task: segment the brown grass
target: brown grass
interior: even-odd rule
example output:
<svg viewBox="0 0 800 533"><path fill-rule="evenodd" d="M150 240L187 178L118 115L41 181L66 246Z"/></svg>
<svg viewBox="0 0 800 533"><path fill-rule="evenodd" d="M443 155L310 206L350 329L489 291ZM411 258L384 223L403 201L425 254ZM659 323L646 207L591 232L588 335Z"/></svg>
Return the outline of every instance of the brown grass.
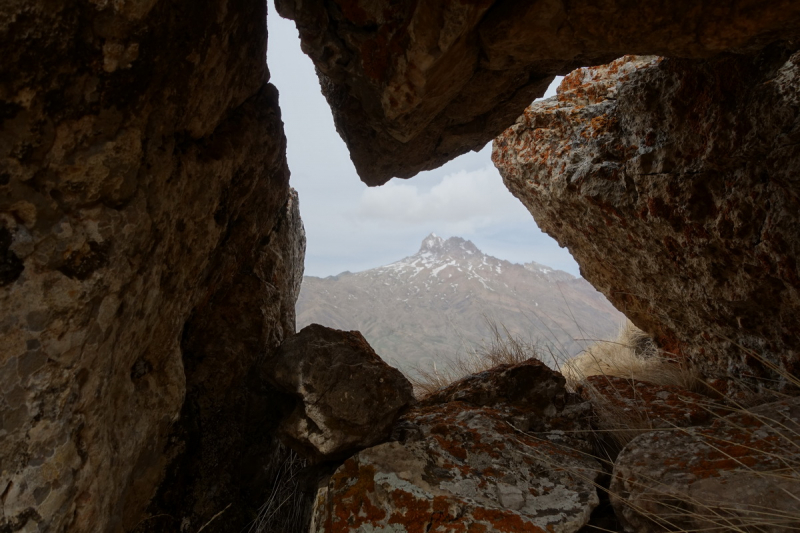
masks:
<svg viewBox="0 0 800 533"><path fill-rule="evenodd" d="M649 336L628 321L621 328L617 340L602 340L589 347L582 353L564 363L561 370L567 380L569 386L573 388L587 377L599 375L614 376L648 382L660 385L673 385L692 391L703 390L703 384L698 373L685 363L672 358L666 353L660 350Z"/></svg>
<svg viewBox="0 0 800 533"><path fill-rule="evenodd" d="M271 473L273 485L264 504L258 511L256 519L251 523L248 533L304 533L310 520L308 513L310 506L309 498L314 498L315 494L310 493L302 482L301 475L308 462L294 451L278 443L277 447L265 469Z"/></svg>
<svg viewBox="0 0 800 533"><path fill-rule="evenodd" d="M543 348L537 343L523 340L510 334L506 328L491 320L487 320L490 333L489 338L480 344L471 346L449 358L441 365L435 364L429 369L418 366L412 371L408 377L414 388L415 395L419 400L467 376L479 373L490 369L502 364L517 364L533 358L537 358Z"/></svg>

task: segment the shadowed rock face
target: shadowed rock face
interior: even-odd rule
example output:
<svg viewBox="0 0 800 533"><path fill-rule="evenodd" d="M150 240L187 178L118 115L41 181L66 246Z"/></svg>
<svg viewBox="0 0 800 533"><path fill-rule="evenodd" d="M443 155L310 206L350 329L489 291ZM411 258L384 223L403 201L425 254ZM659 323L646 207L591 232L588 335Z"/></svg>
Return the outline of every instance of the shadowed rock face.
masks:
<svg viewBox="0 0 800 533"><path fill-rule="evenodd" d="M541 228L571 250L585 276L640 328L653 335L668 352L687 354L710 373L730 371L766 376L764 366L751 356L753 352L792 372L800 359L800 279L798 268L798 190L800 127L798 84L800 56L776 45L754 57L732 56L702 62L641 57L624 58L605 66L576 71L563 80L557 97L530 106L516 123L495 141L493 158L508 188L527 206Z"/></svg>
<svg viewBox="0 0 800 533"><path fill-rule="evenodd" d="M398 370L388 365L378 356L359 332L338 330L312 323L282 344L276 355L264 369L264 376L282 391L297 399L295 408L281 423L279 430L284 441L312 461L319 462L344 459L360 450L384 441L389 437L392 427L402 411L415 403L411 382Z"/></svg>
<svg viewBox="0 0 800 533"><path fill-rule="evenodd" d="M296 197L290 194L276 90L267 83L265 4L255 0L94 0L88 1L6 0L0 7L0 483L2 531L240 531L266 487L259 461L268 456L285 399L258 379L256 369L294 329L294 306L301 275L304 244ZM794 65L774 50L756 59L726 59L712 63L665 62L642 70L642 82L623 99L585 108L602 139L574 145L576 156L600 168L585 175L591 201L564 202L548 226L574 228L563 235L592 280L644 327L674 346L697 345L698 336L731 337L792 358L798 351L796 216L797 77ZM556 74L632 52L703 58L728 50L751 52L774 40L796 36L800 6L794 1L718 3L565 4L558 2L289 2L278 6L299 23L305 48L315 60L338 126L365 181L374 184L436 166L489 140L504 129ZM615 104L637 119L624 139L612 117ZM613 163L636 161L630 174L605 174L608 156ZM632 242L637 254L609 254L608 245ZM635 200L619 192L642 177ZM667 314L663 327L647 319L655 309ZM687 133L676 146L665 124Z"/></svg>
<svg viewBox="0 0 800 533"><path fill-rule="evenodd" d="M693 2L585 2L506 0L420 2L412 0L394 2L366 0L276 0L280 15L296 20L304 50L317 66L323 92L329 101L338 130L364 183L378 186L393 177L409 178L422 170L435 168L462 153L479 149L509 125L533 99L542 95L555 74L564 74L580 66L601 64L626 54L656 54L673 57L706 58L725 51L754 51L773 41L797 36L800 25L800 5L789 0L766 3L754 0L732 4L709 1Z"/></svg>
<svg viewBox="0 0 800 533"><path fill-rule="evenodd" d="M247 427L224 415L257 393L241 389L251 366L295 330L293 308L302 271L303 235L294 198L290 197L276 89L267 83L265 5L249 0L95 2L13 0L0 6L0 393L0 492L3 504L0 530L92 532L129 530L137 524L172 458L181 457L192 478L173 472L169 480L181 480L185 500L173 510L169 531L177 530L183 517L193 531L221 508L213 508L237 479L236 462L248 454ZM203 439L184 446L182 436L202 425ZM206 471L196 468L202 451ZM173 447L163 450L171 432ZM181 413L180 431L173 426Z"/></svg>

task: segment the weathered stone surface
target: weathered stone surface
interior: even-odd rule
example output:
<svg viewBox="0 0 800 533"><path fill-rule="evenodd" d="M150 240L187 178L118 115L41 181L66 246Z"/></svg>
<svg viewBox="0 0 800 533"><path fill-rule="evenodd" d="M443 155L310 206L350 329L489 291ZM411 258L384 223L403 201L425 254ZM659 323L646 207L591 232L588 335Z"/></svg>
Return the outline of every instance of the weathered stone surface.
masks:
<svg viewBox="0 0 800 533"><path fill-rule="evenodd" d="M401 411L414 402L412 386L401 372L385 363L372 349L360 333L356 331L347 332L312 324L284 342L275 357L264 369L263 375L281 390L298 398L296 407L280 425L280 432L289 445L310 459L315 461L345 458L357 451L387 440Z"/></svg>
<svg viewBox="0 0 800 533"><path fill-rule="evenodd" d="M800 520L797 503L800 496L800 399L794 398L758 407L717 420L711 427L648 433L630 442L617 459L610 489L615 510L628 532L643 533L669 531L761 531L773 533L795 531Z"/></svg>
<svg viewBox="0 0 800 533"><path fill-rule="evenodd" d="M451 532L575 532L586 523L599 500L593 483L600 465L582 453L516 429L506 420L502 412L488 407L478 408L458 401L414 410L402 419L408 436L405 442L390 442L362 451L345 462L317 494L311 531L331 533L350 531L393 531L398 533Z"/></svg>
<svg viewBox="0 0 800 533"><path fill-rule="evenodd" d="M564 376L537 359L530 359L515 365L505 364L460 380L423 399L419 405L427 407L450 402L460 402L477 407L488 407L501 411L506 418L513 421L515 427L524 431L540 432L553 430L584 431L589 429L588 416L591 407L578 396L567 391Z"/></svg>
<svg viewBox="0 0 800 533"><path fill-rule="evenodd" d="M448 386L425 398L421 405L430 405L455 401L460 401L481 407L500 403L525 406L537 405L551 417L559 407L563 407L567 393L565 387L565 379L561 374L552 370L539 360L530 359L515 365L505 364L483 372L466 377Z"/></svg>
<svg viewBox="0 0 800 533"><path fill-rule="evenodd" d="M581 396L597 407L595 410L608 414L609 421L614 420L613 426L609 428L602 416L598 420L601 429L615 429L621 424L636 428L662 429L693 426L708 425L716 418L730 411L705 396L670 385L659 385L643 381L612 376L596 376L588 376L579 386Z"/></svg>
<svg viewBox="0 0 800 533"><path fill-rule="evenodd" d="M635 323L671 354L692 356L699 367L711 375L720 371L761 376L769 374L757 358L765 358L795 374L800 356L800 283L797 197L800 166L797 147L800 139L799 55L792 55L778 45L755 56L727 56L705 62L629 56L602 67L579 70L564 78L557 97L531 105L512 127L495 140L493 158L508 188L529 208L540 227L569 249L580 265L582 274Z"/></svg>
<svg viewBox="0 0 800 533"><path fill-rule="evenodd" d="M338 130L348 146L358 172L367 185L381 184L393 177L409 178L421 170L434 168L467 151L480 149L512 122L534 98L542 95L554 74L565 74L577 67L605 63L624 54L653 54L689 58L706 58L725 51L755 50L775 40L797 38L800 25L800 5L790 0L764 2L753 0L728 4L713 1L689 2L585 2L506 0L417 2L408 0L394 2L369 0L280 0L275 3L281 15L296 20L304 49L317 66L322 88L330 104Z"/></svg>
<svg viewBox="0 0 800 533"><path fill-rule="evenodd" d="M588 429L588 416L575 401L578 397L566 393L563 377L540 362L531 360L515 365L503 365L461 380L422 401L419 407L402 416L393 430L393 441L362 451L347 460L318 491L311 531L323 532L383 530L388 527L397 532L452 531L577 531L587 520L598 499L593 483L601 467L587 452L589 447L580 428Z"/></svg>
<svg viewBox="0 0 800 533"><path fill-rule="evenodd" d="M194 531L222 507L211 510L242 477L236 462L249 455L242 429L220 435L245 392L241 388L255 361L294 331L292 310L302 269L302 232L290 199L277 91L267 83L265 5L251 0L49 2L42 0L10 0L0 6L0 374L0 492L3 496L0 530L89 532L130 530L139 522L171 458L180 454L192 466L192 446L217 450L203 470L180 479L187 497L182 508L169 508L171 532L183 521ZM203 443L186 444L173 432L174 449L163 451L180 413L182 428L202 425ZM206 498L197 504L191 498L213 468L219 475L201 491ZM240 500L225 515L235 525Z"/></svg>

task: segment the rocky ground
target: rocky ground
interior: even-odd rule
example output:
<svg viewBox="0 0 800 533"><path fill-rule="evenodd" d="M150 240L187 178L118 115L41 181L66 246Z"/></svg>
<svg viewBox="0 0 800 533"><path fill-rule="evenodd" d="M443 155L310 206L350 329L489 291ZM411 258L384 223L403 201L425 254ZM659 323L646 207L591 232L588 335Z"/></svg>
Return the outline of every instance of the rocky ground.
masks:
<svg viewBox="0 0 800 533"><path fill-rule="evenodd" d="M309 514L313 533L387 530L402 532L555 532L598 531L655 532L681 530L790 532L800 523L795 499L800 498L800 398L792 398L745 409L719 396L712 398L675 387L610 376L595 376L581 383L582 396L566 389L564 377L536 360L500 366L457 382L417 402L405 400L405 408L387 416L383 408L394 409L380 389L358 388L358 393L327 386L329 359L312 358L301 364L319 367L319 374L308 368L304 391L295 392L302 410L322 412L351 405L352 414L383 429L379 441L370 432L349 432L332 438L350 452L327 456L340 459L318 468L316 494ZM348 364L351 379L387 383L399 379L391 367L376 368L374 352L360 340L357 352L345 333L312 325L295 338L295 348L318 346L320 337L339 340L328 345L328 358ZM314 426L299 428L292 418L283 423L299 448L315 446L320 434L333 435L342 425L333 418L316 417ZM617 449L607 445L611 435L619 437Z"/></svg>

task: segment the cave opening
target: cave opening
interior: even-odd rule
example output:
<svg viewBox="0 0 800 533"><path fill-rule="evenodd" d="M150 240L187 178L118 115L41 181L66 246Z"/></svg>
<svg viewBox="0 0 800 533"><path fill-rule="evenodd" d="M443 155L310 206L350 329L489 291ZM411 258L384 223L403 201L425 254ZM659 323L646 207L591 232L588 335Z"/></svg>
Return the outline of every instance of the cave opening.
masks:
<svg viewBox="0 0 800 533"><path fill-rule="evenodd" d="M279 89L292 185L297 190L306 234L305 276L297 306L297 330L315 322L339 329L360 331L383 358L410 375L420 368L440 373L456 359L473 358L494 339L511 338L523 340L555 369L597 339L613 338L624 318L580 277L578 266L567 250L539 229L527 209L508 191L491 160L491 142L478 152L468 152L434 170L422 172L410 180L394 179L379 187L368 187L360 180L334 124L329 105L322 94L313 64L301 50L295 22L280 17L270 2L268 58L271 80ZM542 98L552 97L563 77L558 76Z"/></svg>

